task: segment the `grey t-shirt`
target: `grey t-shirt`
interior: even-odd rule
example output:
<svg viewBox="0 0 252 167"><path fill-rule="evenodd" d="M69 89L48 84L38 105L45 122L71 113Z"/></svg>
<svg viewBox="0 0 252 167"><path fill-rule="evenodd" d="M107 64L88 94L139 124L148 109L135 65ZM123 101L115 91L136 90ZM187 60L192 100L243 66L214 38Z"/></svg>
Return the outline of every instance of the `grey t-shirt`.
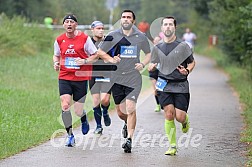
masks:
<svg viewBox="0 0 252 167"><path fill-rule="evenodd" d="M163 42L156 45L153 49L151 55L151 62L154 63L159 63L160 65L158 71L159 69L159 77L168 81L167 85L166 86L163 91L167 92L178 93L189 93L189 84L187 80L187 76L182 74L176 69L179 65L183 65L186 69L188 64L192 63L194 59L192 51L190 47L184 42L182 40L176 39L175 41L171 43L167 43Z"/></svg>
<svg viewBox="0 0 252 167"><path fill-rule="evenodd" d="M110 54L111 57L116 56L120 54L121 61L117 65L117 72L128 72L135 71L135 64L140 62L140 52L142 49L145 54L150 53L150 45L146 36L141 32L134 26L133 27L133 33L128 36L124 35L122 29L118 29L109 33L101 43L100 42L99 48L100 48L104 51Z"/></svg>

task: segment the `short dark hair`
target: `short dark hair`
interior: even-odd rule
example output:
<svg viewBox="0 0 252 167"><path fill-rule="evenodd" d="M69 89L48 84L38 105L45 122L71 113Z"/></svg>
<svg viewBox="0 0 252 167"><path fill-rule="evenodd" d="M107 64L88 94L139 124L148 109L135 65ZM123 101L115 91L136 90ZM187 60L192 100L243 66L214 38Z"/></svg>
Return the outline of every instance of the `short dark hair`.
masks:
<svg viewBox="0 0 252 167"><path fill-rule="evenodd" d="M175 17L171 16L165 16L167 17L163 17L161 21L161 25L163 25L163 20L166 19L173 19L174 21L175 28L177 24Z"/></svg>
<svg viewBox="0 0 252 167"><path fill-rule="evenodd" d="M128 12L132 13L133 17L133 21L134 19L135 21L136 17L133 11L128 9L124 10L123 10L121 14L121 17L123 13Z"/></svg>

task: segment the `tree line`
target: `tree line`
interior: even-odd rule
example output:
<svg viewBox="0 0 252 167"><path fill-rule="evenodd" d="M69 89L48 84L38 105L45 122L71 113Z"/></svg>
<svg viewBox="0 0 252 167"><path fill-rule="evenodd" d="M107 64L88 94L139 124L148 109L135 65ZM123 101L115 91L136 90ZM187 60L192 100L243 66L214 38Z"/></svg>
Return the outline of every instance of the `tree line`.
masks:
<svg viewBox="0 0 252 167"><path fill-rule="evenodd" d="M168 15L172 15L176 17L178 21L178 33L182 33L185 27L189 27L198 34L199 40L203 39L206 40L210 34L216 34L218 37L218 43L221 48L229 57L230 61L236 62L246 67L252 72L252 0L191 0L187 1L181 0L119 0L119 5L114 10L114 18L113 22L115 22L119 19L121 10L124 9L131 9L136 13L138 22L144 19L150 23L157 18ZM44 23L43 22L44 17L49 16L55 19L58 24L62 24L62 19L65 14L70 13L76 14L78 18L79 24L89 24L94 20L100 20L107 24L109 20L110 11L105 7L106 0L76 0L72 1L66 0L7 0L0 0L0 13L4 13L9 17L22 16L32 22Z"/></svg>

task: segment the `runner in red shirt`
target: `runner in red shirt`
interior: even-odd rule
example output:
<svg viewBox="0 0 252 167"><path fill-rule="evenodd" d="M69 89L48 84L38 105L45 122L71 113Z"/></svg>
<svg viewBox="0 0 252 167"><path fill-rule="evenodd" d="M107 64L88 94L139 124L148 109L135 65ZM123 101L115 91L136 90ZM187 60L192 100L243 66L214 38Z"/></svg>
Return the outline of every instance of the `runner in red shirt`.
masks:
<svg viewBox="0 0 252 167"><path fill-rule="evenodd" d="M92 67L91 63L95 61L98 57L96 53L97 50L91 39L87 35L80 31L75 29L78 25L76 16L72 14L64 16L63 22L63 26L66 32L57 37L54 44L54 54L53 59L54 65L54 69L59 72L59 90L61 102L62 114L62 119L68 135L66 146L71 147L74 145L75 141L74 136L72 130L72 118L70 110L72 98L74 102L74 109L76 114L80 117L82 125L82 132L84 135L88 133L89 129L89 125L87 119L85 111L83 111L83 108L87 91L87 80L90 80L92 73Z"/></svg>

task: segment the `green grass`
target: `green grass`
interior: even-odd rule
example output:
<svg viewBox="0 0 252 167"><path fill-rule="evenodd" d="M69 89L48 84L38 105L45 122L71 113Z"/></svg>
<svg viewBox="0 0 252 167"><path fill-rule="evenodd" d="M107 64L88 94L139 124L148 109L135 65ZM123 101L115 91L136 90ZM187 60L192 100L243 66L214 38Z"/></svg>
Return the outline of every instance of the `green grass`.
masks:
<svg viewBox="0 0 252 167"><path fill-rule="evenodd" d="M57 72L54 71L52 65L52 59L51 55L42 54L35 56L22 56L0 57L0 62L5 62L0 67L0 76L1 80L0 89L0 114L1 126L0 159L14 154L45 141L49 139L55 130L63 129L60 113L60 102L58 90L58 85ZM85 108L88 112L89 119L93 119L92 104L90 93L88 93ZM150 88L150 83L148 77L143 77L143 90ZM76 122L75 127L80 124L79 118L73 113L73 122ZM115 108L111 97L111 109Z"/></svg>
<svg viewBox="0 0 252 167"><path fill-rule="evenodd" d="M0 62L5 62L0 67L0 76L1 80L0 89L0 106L1 126L0 159L11 155L48 139L54 130L61 127L56 118L59 114L59 107L57 84L57 75L53 70L51 62L51 57L42 54L34 57L22 57L24 56L16 57L0 57Z"/></svg>
<svg viewBox="0 0 252 167"><path fill-rule="evenodd" d="M58 90L58 73L54 71L52 62L53 46L54 39L59 33L59 31L53 31L49 29L41 29L36 27L23 27L24 23L26 20L20 17L15 17L11 19L7 18L5 15L1 15L0 38L0 118L0 136L0 159L2 159L39 144L48 140L55 131L59 129L64 129L61 118L61 111L60 100ZM90 93L88 93L84 107L88 114L89 120L93 119L92 100ZM149 89L151 85L148 77L143 77L143 90ZM77 117L73 112L73 116L74 128L80 125L79 117ZM114 109L114 104L111 97L111 103L110 110Z"/></svg>
<svg viewBox="0 0 252 167"><path fill-rule="evenodd" d="M241 66L234 63L232 63L228 60L228 56L224 54L221 50L215 47L208 47L205 45L201 45L196 47L196 53L203 55L208 56L216 60L218 66L222 68L229 76L229 82L230 84L235 90L238 93L239 99L242 105L243 113L244 118L246 126L242 132L241 131L242 138L241 136L241 141L249 144L248 147L248 154L247 152L248 160L247 165L252 167L252 112L252 100L251 102L252 96L252 80L249 74L249 69L248 71L247 67Z"/></svg>
<svg viewBox="0 0 252 167"><path fill-rule="evenodd" d="M42 54L37 56L22 56L18 57L14 56L10 57L0 57L0 61L5 63L0 66L0 76L1 80L0 89L0 114L1 126L0 159L9 156L45 141L48 140L55 130L63 128L60 113L61 110L58 89L58 85L57 72L54 71L52 65L52 59L51 55ZM88 112L92 109L92 103L90 95L89 93L85 104L85 108ZM78 117L74 114L73 122L77 122L75 127L79 125ZM89 112L89 119L92 119L93 113Z"/></svg>

